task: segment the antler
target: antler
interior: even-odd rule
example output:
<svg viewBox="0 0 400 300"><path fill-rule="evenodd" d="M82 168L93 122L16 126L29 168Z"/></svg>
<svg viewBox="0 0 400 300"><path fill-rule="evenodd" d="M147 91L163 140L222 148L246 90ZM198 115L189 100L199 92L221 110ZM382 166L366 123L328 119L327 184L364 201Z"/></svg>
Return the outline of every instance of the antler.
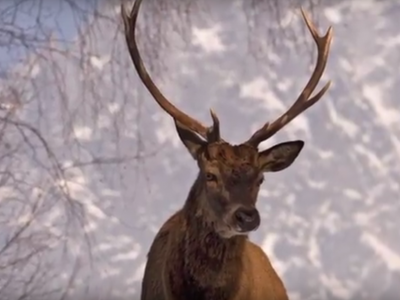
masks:
<svg viewBox="0 0 400 300"><path fill-rule="evenodd" d="M135 29L139 10L142 0L136 0L130 14L127 13L124 4L121 4L121 13L124 25L126 41L130 55L136 70L141 80L156 101L161 107L165 111L175 120L191 130L197 133L209 141L216 141L220 139L219 132L219 122L217 116L211 110L211 114L213 122L213 126L207 127L198 121L177 108L165 97L157 87L149 75L144 65L138 49L135 37Z"/></svg>
<svg viewBox="0 0 400 300"><path fill-rule="evenodd" d="M267 122L263 127L256 131L246 143L256 147L263 141L267 140L300 114L301 113L306 110L318 101L323 96L330 86L330 81L313 97L309 99L309 98L315 89L324 71L328 57L332 38L332 27L329 27L324 37L319 36L316 27L301 8L302 15L307 26L317 46L318 52L317 63L310 79L302 92L293 105L282 115L272 123Z"/></svg>

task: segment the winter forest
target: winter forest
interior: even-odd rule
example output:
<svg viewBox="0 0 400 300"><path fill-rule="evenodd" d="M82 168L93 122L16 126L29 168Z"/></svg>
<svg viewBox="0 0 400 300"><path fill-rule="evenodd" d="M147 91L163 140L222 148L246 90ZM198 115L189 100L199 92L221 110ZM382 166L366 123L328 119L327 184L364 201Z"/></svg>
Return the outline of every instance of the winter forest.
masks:
<svg viewBox="0 0 400 300"><path fill-rule="evenodd" d="M331 88L318 103L261 146L265 148L280 141L302 139L306 146L293 166L282 172L267 174L259 195L258 208L261 213L261 227L250 236L266 252L285 284L291 300L349 299L397 299L399 294L400 268L400 108L398 96L400 84L400 2L385 0L295 0L285 1L263 0L190 0L184 1L144 0L139 14L137 38L144 62L152 77L165 95L182 110L210 125L210 107L219 115L223 139L233 143L243 142L262 124L279 116L292 104L308 80L316 59L314 43L301 17L300 7L307 11L323 34L331 24L334 32L329 60L320 86L332 79ZM139 299L147 251L158 230L168 217L182 206L197 173L197 166L178 139L173 121L154 101L137 76L127 50L120 13L120 0L5 0L0 6L0 299L52 300L89 299Z"/></svg>

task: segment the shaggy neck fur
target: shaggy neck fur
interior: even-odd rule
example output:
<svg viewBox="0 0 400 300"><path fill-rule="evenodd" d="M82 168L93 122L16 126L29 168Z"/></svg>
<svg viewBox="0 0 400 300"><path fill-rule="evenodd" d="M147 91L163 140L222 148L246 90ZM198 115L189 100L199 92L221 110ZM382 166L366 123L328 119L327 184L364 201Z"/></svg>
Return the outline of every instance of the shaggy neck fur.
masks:
<svg viewBox="0 0 400 300"><path fill-rule="evenodd" d="M237 287L238 275L241 274L242 263L241 258L245 242L247 237L243 236L239 236L228 239L221 238L214 230L211 223L207 218L208 214L205 210L207 209L204 199L203 184L199 176L193 185L183 209L184 223L185 225L180 234L176 238L177 250L170 265L169 278L172 289L172 294L178 299L204 300L209 299L221 300L228 299Z"/></svg>

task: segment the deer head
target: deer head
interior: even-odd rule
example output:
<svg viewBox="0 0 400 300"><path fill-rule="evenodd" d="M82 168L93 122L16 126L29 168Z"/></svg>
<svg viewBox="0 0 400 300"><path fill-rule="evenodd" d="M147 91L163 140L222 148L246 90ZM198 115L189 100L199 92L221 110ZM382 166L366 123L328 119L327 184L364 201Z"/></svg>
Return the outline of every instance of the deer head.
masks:
<svg viewBox="0 0 400 300"><path fill-rule="evenodd" d="M304 142L299 140L281 143L262 151L258 151L259 144L272 136L301 113L321 99L330 86L329 81L315 96L311 97L325 69L332 38L332 28L330 27L325 36L319 36L315 26L302 9L302 16L317 46L318 54L316 66L307 84L292 106L283 114L273 122L267 122L246 141L239 145L232 145L224 141L220 135L218 116L211 110L212 125L207 127L198 121L177 108L161 93L149 75L142 61L135 38L135 28L140 5L143 0L136 0L129 15L121 5L121 12L124 24L126 41L134 66L140 78L157 103L174 119L178 135L190 154L197 162L200 171L198 181L202 195L198 195L204 200L202 213L220 236L225 238L245 234L257 229L260 223L260 217L255 205L257 199L259 188L266 172L275 172L283 170L290 166L295 160L304 146Z"/></svg>

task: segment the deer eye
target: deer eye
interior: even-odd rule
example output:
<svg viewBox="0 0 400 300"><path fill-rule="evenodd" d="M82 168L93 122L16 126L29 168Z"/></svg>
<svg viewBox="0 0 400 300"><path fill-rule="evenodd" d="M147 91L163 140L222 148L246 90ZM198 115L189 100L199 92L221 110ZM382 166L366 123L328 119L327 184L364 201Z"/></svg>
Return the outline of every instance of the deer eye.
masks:
<svg viewBox="0 0 400 300"><path fill-rule="evenodd" d="M207 173L206 174L206 180L210 182L213 181L217 181L217 178L215 174L209 172Z"/></svg>
<svg viewBox="0 0 400 300"><path fill-rule="evenodd" d="M257 181L257 185L260 186L264 181L264 177L260 177Z"/></svg>

